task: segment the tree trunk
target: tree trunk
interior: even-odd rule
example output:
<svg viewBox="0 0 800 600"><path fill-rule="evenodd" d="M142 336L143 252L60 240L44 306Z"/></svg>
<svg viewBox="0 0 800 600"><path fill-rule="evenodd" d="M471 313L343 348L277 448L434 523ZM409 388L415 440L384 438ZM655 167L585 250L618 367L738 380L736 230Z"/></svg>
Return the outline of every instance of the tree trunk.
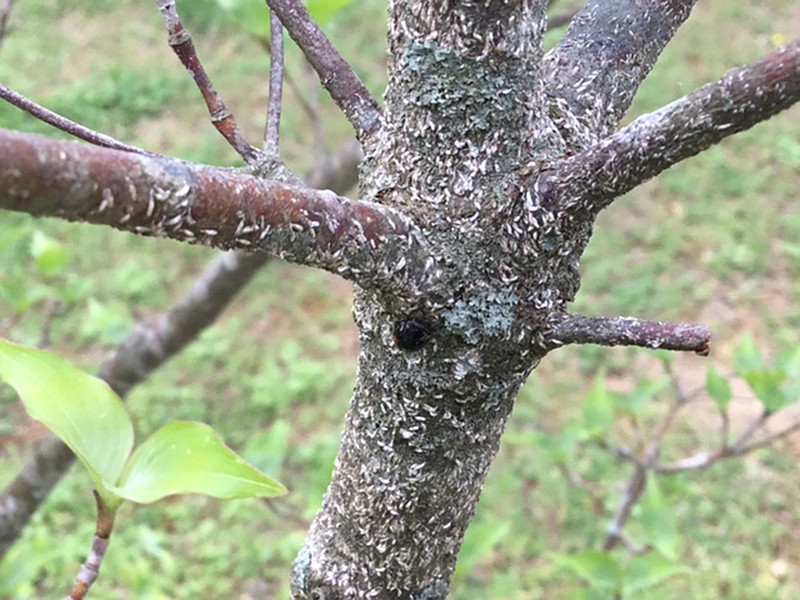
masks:
<svg viewBox="0 0 800 600"><path fill-rule="evenodd" d="M423 268L430 276L423 292L411 287L389 298L360 288L354 309L361 339L358 380L347 418L333 479L293 572L295 598L410 598L431 600L445 597L461 542L520 386L546 351L545 335L554 314L571 298L578 286L574 253L563 253L558 231L549 231L547 240L536 239L541 230L531 227L523 201L524 178L537 165L557 156L560 138L542 114L537 91L545 19L543 2L489 3L489 9L465 3L397 2L390 4L390 76L382 127L367 156L361 179L362 198L387 204L412 216L433 249ZM417 350L403 349L402 334L409 328L423 328L424 346ZM588 230L572 234L582 248Z"/></svg>

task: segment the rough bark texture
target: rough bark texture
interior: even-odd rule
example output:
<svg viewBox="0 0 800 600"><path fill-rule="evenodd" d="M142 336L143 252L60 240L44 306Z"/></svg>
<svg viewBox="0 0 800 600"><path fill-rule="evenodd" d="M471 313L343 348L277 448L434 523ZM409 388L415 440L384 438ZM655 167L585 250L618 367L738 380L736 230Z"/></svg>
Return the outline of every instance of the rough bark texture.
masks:
<svg viewBox="0 0 800 600"><path fill-rule="evenodd" d="M362 198L396 207L413 217L432 249L427 268L436 271L435 282L407 313L393 310L394 300L362 288L357 291L355 310L361 344L358 381L348 416L332 482L294 570L293 589L296 598L410 598L430 600L446 597L458 550L519 388L546 350L544 341L552 314L572 298L578 286L576 264L562 269L556 246L541 238L521 200L522 179L531 166L557 157L559 137L543 116L537 93L544 15L542 2L430 2L390 2L390 71L383 125L362 169ZM435 333L421 350L409 353L391 342L394 324L412 319L428 323Z"/></svg>

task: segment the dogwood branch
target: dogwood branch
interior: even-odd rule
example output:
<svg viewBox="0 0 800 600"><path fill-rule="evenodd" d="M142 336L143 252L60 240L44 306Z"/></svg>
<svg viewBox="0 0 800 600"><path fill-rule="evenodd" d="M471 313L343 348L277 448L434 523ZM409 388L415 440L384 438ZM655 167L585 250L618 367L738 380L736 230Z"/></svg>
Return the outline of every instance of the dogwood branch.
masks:
<svg viewBox="0 0 800 600"><path fill-rule="evenodd" d="M554 329L553 339L561 344L596 344L608 346L621 345L680 351L692 351L702 355L708 355L710 348L710 331L706 326L698 324L665 322L642 320L631 317L591 317L579 315L569 315Z"/></svg>
<svg viewBox="0 0 800 600"><path fill-rule="evenodd" d="M363 139L376 131L380 127L381 113L378 104L352 69L331 43L300 0L267 0L270 9L277 14L290 36L295 41L317 73L322 84L354 127L359 139Z"/></svg>
<svg viewBox="0 0 800 600"><path fill-rule="evenodd" d="M655 112L642 116L626 127L581 153L553 164L538 180L531 191L536 203L555 208L579 207L594 213L609 205L614 199L679 162L696 154L733 134L749 128L788 108L800 100L800 39L767 56L759 62L732 70L719 80L703 87Z"/></svg>
<svg viewBox="0 0 800 600"><path fill-rule="evenodd" d="M232 147L247 162L253 162L257 157L257 150L248 143L231 113L227 108L214 87L196 52L190 33L183 25L178 14L175 0L154 0L161 14L169 35L168 42L171 47L184 66L191 74L207 106L213 125Z"/></svg>
<svg viewBox="0 0 800 600"><path fill-rule="evenodd" d="M546 93L559 108L557 113L571 115L580 125L601 138L615 128L629 106L638 88L677 29L688 17L696 0L590 0L572 20L568 31L553 50L546 55L543 64L543 79ZM561 122L557 118L557 125L566 125L567 121Z"/></svg>
<svg viewBox="0 0 800 600"><path fill-rule="evenodd" d="M126 144L114 138L81 125L32 101L25 96L0 83L0 97L15 106L44 122L66 133L95 145L127 152L152 156L157 155L140 148Z"/></svg>
<svg viewBox="0 0 800 600"><path fill-rule="evenodd" d="M227 249L241 249L272 254L293 262L322 268L377 288L395 289L406 279L403 265L395 265L401 257L421 251L423 243L410 219L389 207L367 202L354 202L330 192L266 181L235 170L193 165L173 159L141 156L20 133L0 130L0 208L41 216L55 216L68 220L102 224L143 235L163 237Z"/></svg>

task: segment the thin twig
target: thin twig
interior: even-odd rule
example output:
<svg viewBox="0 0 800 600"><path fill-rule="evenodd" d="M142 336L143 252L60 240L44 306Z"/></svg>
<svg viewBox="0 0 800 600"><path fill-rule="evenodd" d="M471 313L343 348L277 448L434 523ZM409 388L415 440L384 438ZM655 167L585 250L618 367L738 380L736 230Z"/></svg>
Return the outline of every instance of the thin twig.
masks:
<svg viewBox="0 0 800 600"><path fill-rule="evenodd" d="M114 138L81 125L36 103L19 93L0 83L0 97L15 106L44 122L66 133L95 145L122 151L149 156L156 156L156 154L134 146L129 145Z"/></svg>
<svg viewBox="0 0 800 600"><path fill-rule="evenodd" d="M753 421L744 429L730 446L731 450L736 453L739 453L749 439L751 439L754 434L764 426L772 415L772 411L764 409L761 413L758 418Z"/></svg>
<svg viewBox="0 0 800 600"><path fill-rule="evenodd" d="M8 24L11 11L15 0L3 0L2 4L0 4L0 46L5 40L9 30Z"/></svg>
<svg viewBox="0 0 800 600"><path fill-rule="evenodd" d="M698 324L665 322L642 320L631 317L591 317L579 315L568 315L555 328L553 341L560 344L597 344L609 346L623 345L682 351L691 351L704 356L709 353L711 333L706 326Z"/></svg>
<svg viewBox="0 0 800 600"><path fill-rule="evenodd" d="M646 488L648 472L648 466L637 462L633 467L631 474L625 484L622 498L606 530L606 535L602 544L602 550L607 551L612 550L622 538L625 524L629 518L634 505L638 502Z"/></svg>
<svg viewBox="0 0 800 600"><path fill-rule="evenodd" d="M65 600L83 600L91 587L96 581L109 543L114 524L114 513L109 510L98 493L94 491L98 512L96 531L94 536L90 553L80 570L70 591Z"/></svg>
<svg viewBox="0 0 800 600"><path fill-rule="evenodd" d="M207 106L213 125L232 147L248 163L254 162L258 156L258 151L248 143L233 116L219 96L212 83L196 52L190 33L183 25L178 14L175 0L154 0L161 14L169 35L168 42L171 47L186 69L190 72Z"/></svg>
<svg viewBox="0 0 800 600"><path fill-rule="evenodd" d="M797 431L800 431L800 419L798 421L785 428L756 441L742 447L739 451L742 454L748 453L766 446L770 445L779 440L788 436Z"/></svg>
<svg viewBox="0 0 800 600"><path fill-rule="evenodd" d="M292 75L290 71L284 69L283 76L284 81L295 96L295 100L313 123L319 122L319 116L317 110L306 100L304 92L301 90L299 85ZM262 38L254 36L254 39L264 48L267 53L271 53L270 43Z"/></svg>
<svg viewBox="0 0 800 600"><path fill-rule="evenodd" d="M281 114L282 96L282 87L284 64L283 27L276 14L270 10L270 23L271 37L269 93L268 105L264 137L264 150L269 154L279 155L279 130Z"/></svg>
<svg viewBox="0 0 800 600"><path fill-rule="evenodd" d="M356 130L359 139L363 139L377 131L381 123L381 112L378 104L349 65L341 56L312 17L300 0L267 0L268 5L278 16L289 34L300 48L317 73L322 84Z"/></svg>
<svg viewBox="0 0 800 600"><path fill-rule="evenodd" d="M800 420L784 428L749 444L744 443L749 439L765 424L769 416L765 411L742 432L734 443L724 446L713 452L702 452L685 458L666 465L660 465L656 467L656 471L663 474L670 474L707 468L719 461L729 458L741 456L770 445L800 430Z"/></svg>

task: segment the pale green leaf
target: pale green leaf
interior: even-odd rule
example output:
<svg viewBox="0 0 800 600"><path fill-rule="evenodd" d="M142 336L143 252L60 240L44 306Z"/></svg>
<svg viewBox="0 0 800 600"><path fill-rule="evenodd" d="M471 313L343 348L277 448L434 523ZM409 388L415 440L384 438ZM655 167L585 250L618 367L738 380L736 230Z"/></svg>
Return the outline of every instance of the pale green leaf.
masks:
<svg viewBox="0 0 800 600"><path fill-rule="evenodd" d="M637 593L654 587L662 583L667 579L676 575L692 573L690 569L654 552L646 554L632 556L624 568L623 581L623 597L627 598L629 594Z"/></svg>
<svg viewBox="0 0 800 600"><path fill-rule="evenodd" d="M134 439L133 427L120 399L106 383L81 371L54 354L45 351L27 348L0 339L0 378L15 389L31 417L43 423L70 448L89 471L99 491L117 482L132 448Z"/></svg>
<svg viewBox="0 0 800 600"><path fill-rule="evenodd" d="M676 521L672 506L664 496L658 481L655 477L650 477L644 494L640 503L639 520L647 535L647 541L663 555L672 560L677 559L680 542Z"/></svg>
<svg viewBox="0 0 800 600"><path fill-rule="evenodd" d="M33 234L31 241L30 250L38 268L44 275L55 275L62 272L67 263L67 252L59 242L40 231L36 230Z"/></svg>
<svg viewBox="0 0 800 600"><path fill-rule="evenodd" d="M615 590L619 588L622 573L620 564L612 555L600 551L588 550L572 554L559 554L553 555L554 561L561 566L568 569L585 581L593 588L602 588Z"/></svg>
<svg viewBox="0 0 800 600"><path fill-rule="evenodd" d="M583 424L587 432L592 436L601 436L610 428L614 421L615 402L613 397L606 388L605 381L605 373L600 372L597 376L593 386L584 399L582 407Z"/></svg>
<svg viewBox="0 0 800 600"><path fill-rule="evenodd" d="M149 503L176 494L202 494L224 499L251 497L270 497L285 494L286 490L283 485L263 474L235 454L208 425L194 422L174 422L164 426L142 443L129 460L119 486L111 489L119 496L138 503Z"/></svg>
<svg viewBox="0 0 800 600"><path fill-rule="evenodd" d="M258 0L217 0L217 4L223 11L225 15L250 34L262 40L269 40L269 35L270 23L269 14L266 3Z"/></svg>
<svg viewBox="0 0 800 600"><path fill-rule="evenodd" d="M324 25L334 17L345 7L353 2L353 0L306 0L306 6L312 16L319 25Z"/></svg>
<svg viewBox="0 0 800 600"><path fill-rule="evenodd" d="M731 387L728 379L723 376L709 363L707 371L706 388L708 394L716 404L720 411L726 411L732 396Z"/></svg>

